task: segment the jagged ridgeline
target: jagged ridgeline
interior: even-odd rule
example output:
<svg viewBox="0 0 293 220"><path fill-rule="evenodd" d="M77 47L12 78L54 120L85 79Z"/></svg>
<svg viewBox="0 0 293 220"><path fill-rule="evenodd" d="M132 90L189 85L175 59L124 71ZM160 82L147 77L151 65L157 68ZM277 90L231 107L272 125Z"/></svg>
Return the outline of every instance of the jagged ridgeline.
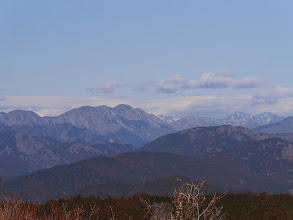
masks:
<svg viewBox="0 0 293 220"><path fill-rule="evenodd" d="M123 143L132 144L137 146L141 146L162 136L177 131L197 127L202 127L223 125L244 126L242 127L255 128L261 126L278 122L284 119L283 117L269 113L263 113L255 116L244 113L235 113L223 119L218 119L202 117L187 117L177 120L171 117L163 116L158 117L152 114L147 113L143 110L126 105L121 104L113 108L105 106L92 107L86 106L71 110L57 117L41 117L33 112L17 110L7 113L0 113L0 130L10 129L27 133L34 136L41 137L50 137L63 142L72 142L78 140L83 140L88 141L97 136L106 140L117 141Z"/></svg>

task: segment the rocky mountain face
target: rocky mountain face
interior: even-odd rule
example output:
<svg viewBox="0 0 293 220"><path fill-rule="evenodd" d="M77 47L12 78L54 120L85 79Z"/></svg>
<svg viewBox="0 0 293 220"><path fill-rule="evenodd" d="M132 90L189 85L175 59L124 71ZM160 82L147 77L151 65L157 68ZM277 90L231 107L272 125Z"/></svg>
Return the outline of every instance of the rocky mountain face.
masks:
<svg viewBox="0 0 293 220"><path fill-rule="evenodd" d="M253 116L253 115L245 113L239 112L237 112L231 115L230 115L224 119L217 119L205 117L197 117L191 116L183 118L169 124L169 126L178 131L181 130L193 128L198 127L217 126L221 125L225 125L240 126L250 128L255 128L264 125L271 124L277 122L278 122L284 119L285 118L271 113L266 112L258 115Z"/></svg>
<svg viewBox="0 0 293 220"><path fill-rule="evenodd" d="M31 111L15 110L8 113L6 113L0 112L0 122L8 126L17 125L15 124L22 125L45 125L46 123L42 118L35 113Z"/></svg>
<svg viewBox="0 0 293 220"><path fill-rule="evenodd" d="M94 141L89 145L78 143L64 143L48 138L37 138L24 133L13 131L0 132L0 174L2 175L15 176L30 173L34 171L51 167L62 164L68 164L99 155L104 155L113 156L126 151L131 151L137 148L131 145L111 144L106 142Z"/></svg>

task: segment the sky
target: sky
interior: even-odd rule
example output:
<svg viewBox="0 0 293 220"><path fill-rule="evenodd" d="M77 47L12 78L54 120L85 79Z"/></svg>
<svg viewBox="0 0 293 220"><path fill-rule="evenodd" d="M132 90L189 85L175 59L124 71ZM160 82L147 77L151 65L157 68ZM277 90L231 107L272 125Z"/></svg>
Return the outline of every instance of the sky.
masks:
<svg viewBox="0 0 293 220"><path fill-rule="evenodd" d="M0 111L8 112L15 109L32 110L42 116L48 115L52 116L61 114L71 109L86 105L96 106L101 105L115 106L119 104L128 104L151 113L180 117L191 115L221 118L238 111L254 114L270 112L285 116L293 115L293 1L249 0L244 1L226 0L187 0L183 1L173 0L150 0L146 1L126 0L122 1L114 0L97 1L57 0L44 1L32 0L0 1Z"/></svg>

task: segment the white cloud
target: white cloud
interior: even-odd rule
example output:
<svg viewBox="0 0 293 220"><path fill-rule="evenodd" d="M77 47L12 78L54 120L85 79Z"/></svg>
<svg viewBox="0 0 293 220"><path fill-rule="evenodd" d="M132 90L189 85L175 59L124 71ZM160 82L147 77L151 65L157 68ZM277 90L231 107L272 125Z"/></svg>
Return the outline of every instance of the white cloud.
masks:
<svg viewBox="0 0 293 220"><path fill-rule="evenodd" d="M88 91L92 93L110 93L114 91L114 90L120 86L120 83L114 80L113 81L102 83L104 84L98 85L92 85L87 88Z"/></svg>
<svg viewBox="0 0 293 220"><path fill-rule="evenodd" d="M172 76L165 80L162 80L159 82L158 91L168 93L172 93L176 92L180 90L188 89L205 88L217 89L218 88L225 88L229 87L241 89L239 88L250 88L257 87L263 85L263 82L258 81L256 77L247 77L239 80L235 80L232 78L236 74L225 72L223 73L203 73L198 81L185 79L182 75L176 75Z"/></svg>
<svg viewBox="0 0 293 220"><path fill-rule="evenodd" d="M198 83L197 82L193 80L189 80L185 79L182 75L174 75L165 80L161 80L159 83L158 91L169 93L171 92L175 92L179 90L186 89L196 88L198 87Z"/></svg>
<svg viewBox="0 0 293 220"><path fill-rule="evenodd" d="M240 89L245 88L251 88L258 87L264 84L264 83L259 81L256 77L247 77L245 78L244 78L240 80L235 80L231 82L231 86L234 88Z"/></svg>
<svg viewBox="0 0 293 220"><path fill-rule="evenodd" d="M258 105L261 104L277 104L281 99L293 97L293 90L289 88L278 86L273 90L275 91L271 92L266 92L258 93L255 95L254 96L254 103Z"/></svg>
<svg viewBox="0 0 293 220"><path fill-rule="evenodd" d="M202 88L227 88L231 82L232 80L232 79L230 75L223 74L205 73L201 75L199 83L199 87Z"/></svg>

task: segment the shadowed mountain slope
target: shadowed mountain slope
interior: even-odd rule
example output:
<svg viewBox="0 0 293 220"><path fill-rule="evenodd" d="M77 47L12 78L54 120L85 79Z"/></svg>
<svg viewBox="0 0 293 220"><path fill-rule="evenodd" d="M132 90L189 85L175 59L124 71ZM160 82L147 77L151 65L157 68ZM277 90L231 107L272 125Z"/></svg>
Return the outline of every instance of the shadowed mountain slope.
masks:
<svg viewBox="0 0 293 220"><path fill-rule="evenodd" d="M279 122L271 124L258 127L254 129L255 131L265 133L293 133L293 116L286 118L283 120Z"/></svg>
<svg viewBox="0 0 293 220"><path fill-rule="evenodd" d="M41 125L35 125L31 126L27 125L21 125L17 124L9 127L0 128L0 131L4 132L7 131L15 131L25 133L32 136L43 138L52 138L59 141L64 142L68 142L70 143L79 141L88 142L91 140L99 137L102 140L107 141L105 140L110 140L110 138L103 136L98 136L96 135L92 132L86 129L78 128L70 124L66 123L62 124L50 125L39 126Z"/></svg>
<svg viewBox="0 0 293 220"><path fill-rule="evenodd" d="M266 191L273 193L288 192L293 189L291 181L293 177L293 146L290 142L283 139L257 133L243 127L219 126L218 127L196 128L167 135L156 140L146 145L137 152L122 154L114 158L106 157L98 157L82 161L74 164L59 166L39 171L29 175L16 178L9 182L9 185L3 188L4 191L16 191L24 194L26 199L36 201L44 201L70 195L88 185L93 185L110 183L135 185L144 183L153 179L178 175L195 180L204 180L211 184L224 189L230 188L234 191L246 191L250 190L255 192ZM105 190L112 190L115 186L122 187L123 191L131 189L129 185L103 185Z"/></svg>
<svg viewBox="0 0 293 220"><path fill-rule="evenodd" d="M11 175L16 176L26 174L34 171L51 167L60 164L67 164L100 155L116 155L123 152L136 149L130 145L112 144L100 141L94 142L90 145L86 145L78 143L63 143L50 138L37 138L20 132L8 131L0 133L0 174Z"/></svg>
<svg viewBox="0 0 293 220"><path fill-rule="evenodd" d="M203 160L195 160L192 158L166 153L158 153L138 152L136 153L128 153L120 155L114 158L104 157L99 157L86 160L74 164L57 166L49 169L38 171L29 175L16 178L10 181L8 185L4 186L3 191L8 192L14 191L23 194L25 199L32 201L42 202L54 198L65 197L88 185L93 185L107 183L142 184L147 181L158 178L178 175L195 180L204 180L213 185L223 188L233 187L233 190L244 190L261 191L269 189L275 182L250 172L236 163L230 160L213 159ZM242 179L246 180L244 183Z"/></svg>
<svg viewBox="0 0 293 220"><path fill-rule="evenodd" d="M275 187L270 189L271 192L287 192L293 189L291 181L293 177L293 145L291 142L276 136L278 135L260 134L252 131L246 128L227 126L217 126L219 127L197 128L191 129L167 135L147 144L138 150L139 151L176 153L181 155L190 156L201 160L218 159L225 161L231 160L240 165L249 171L269 179L278 181L278 183ZM245 183L245 178L241 180ZM290 135L285 137L289 139ZM286 135L279 135L281 137Z"/></svg>

